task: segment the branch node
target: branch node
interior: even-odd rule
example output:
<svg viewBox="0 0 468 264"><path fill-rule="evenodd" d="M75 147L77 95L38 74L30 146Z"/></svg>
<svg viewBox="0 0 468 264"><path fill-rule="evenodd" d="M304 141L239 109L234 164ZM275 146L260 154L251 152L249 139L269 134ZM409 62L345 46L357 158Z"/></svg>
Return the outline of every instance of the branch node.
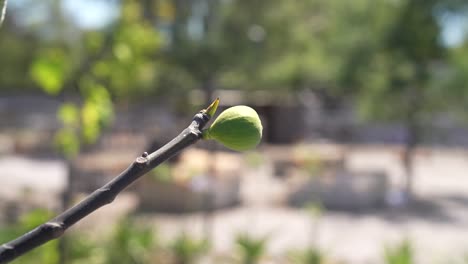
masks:
<svg viewBox="0 0 468 264"><path fill-rule="evenodd" d="M61 236L65 231L65 229L63 223L51 222L47 222L41 227L45 232L50 233L53 238L57 238Z"/></svg>
<svg viewBox="0 0 468 264"><path fill-rule="evenodd" d="M200 129L196 128L193 128L193 127L189 129L189 133L194 136L198 138L200 138L202 135L202 131Z"/></svg>
<svg viewBox="0 0 468 264"><path fill-rule="evenodd" d="M14 247L7 244L3 244L0 248L0 261L4 259L13 259L16 255L15 249Z"/></svg>
<svg viewBox="0 0 468 264"><path fill-rule="evenodd" d="M148 152L144 151L146 152L143 152L141 157L146 158L148 156Z"/></svg>
<svg viewBox="0 0 468 264"><path fill-rule="evenodd" d="M210 116L209 115L205 113L205 111L201 110L203 111L201 111L195 115L193 119L197 121L198 124L203 123L203 124L209 121L210 120Z"/></svg>
<svg viewBox="0 0 468 264"><path fill-rule="evenodd" d="M110 188L105 188L103 187L99 189L99 192L104 193L103 197L106 197L102 199L105 200L105 203L108 204L112 203L115 199L116 198L115 195L113 195Z"/></svg>
<svg viewBox="0 0 468 264"><path fill-rule="evenodd" d="M145 165L147 162L148 161L147 157L141 156L137 158L136 157L136 161L137 165Z"/></svg>

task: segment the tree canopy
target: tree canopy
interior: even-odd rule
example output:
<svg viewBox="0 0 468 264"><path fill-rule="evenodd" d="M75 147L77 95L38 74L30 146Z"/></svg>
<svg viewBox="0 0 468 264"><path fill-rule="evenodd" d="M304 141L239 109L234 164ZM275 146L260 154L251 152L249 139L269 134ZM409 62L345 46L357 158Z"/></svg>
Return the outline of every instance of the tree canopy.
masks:
<svg viewBox="0 0 468 264"><path fill-rule="evenodd" d="M254 90L295 91L306 89L323 92L339 97L354 98L364 116L398 119L405 113L405 105L413 105L411 98L423 93L431 109L442 104L428 99L444 96L445 100L457 99L465 91L463 77L466 70L462 63L466 57L466 44L459 43L457 47L447 46L442 38L447 27L443 22L446 17L466 16L467 6L464 1L416 0L359 0L350 2L337 0L277 1L158 0L109 2L119 14L104 27L92 29L82 28L67 17L61 0L48 0L39 2L29 1L13 5L1 32L0 55L4 63L0 64L0 86L4 91L21 89L32 90L39 86L48 93L86 90L85 86L102 85L113 99L124 100L134 97L184 97L192 89L210 90L214 88ZM34 14L34 10L50 10L41 17ZM442 86L459 88L442 90ZM395 104L402 106L394 109Z"/></svg>

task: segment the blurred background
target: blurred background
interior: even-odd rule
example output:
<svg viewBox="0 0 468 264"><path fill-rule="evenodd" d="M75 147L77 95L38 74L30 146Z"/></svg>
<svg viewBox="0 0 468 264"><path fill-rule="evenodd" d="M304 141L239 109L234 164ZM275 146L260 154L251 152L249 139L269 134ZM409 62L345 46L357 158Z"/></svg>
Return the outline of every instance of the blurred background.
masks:
<svg viewBox="0 0 468 264"><path fill-rule="evenodd" d="M0 243L6 242L69 207L125 169L142 152L156 150L186 127L194 114L219 96L222 110L233 105L244 104L255 108L262 119L264 138L257 149L246 153L231 152L215 142L201 142L163 164L135 183L114 201L71 228L63 239L49 243L18 259L15 263L164 263L184 264L201 263L413 264L467 264L468 258L468 2L461 0L305 0L301 1L195 0L10 0L0 35Z"/></svg>

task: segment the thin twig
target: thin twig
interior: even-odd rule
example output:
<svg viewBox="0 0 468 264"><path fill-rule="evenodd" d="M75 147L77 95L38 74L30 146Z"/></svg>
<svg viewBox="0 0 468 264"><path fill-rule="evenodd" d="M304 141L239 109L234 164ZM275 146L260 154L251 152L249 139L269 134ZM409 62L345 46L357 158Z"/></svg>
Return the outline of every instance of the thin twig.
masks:
<svg viewBox="0 0 468 264"><path fill-rule="evenodd" d="M1 4L0 5L0 26L1 26L4 20L6 12L7 4L7 0L0 0Z"/></svg>
<svg viewBox="0 0 468 264"><path fill-rule="evenodd" d="M176 137L161 148L150 154L145 152L132 163L126 170L106 184L92 193L78 204L67 210L53 219L37 227L31 231L11 241L0 246L0 263L7 263L27 252L49 241L57 238L63 235L68 228L99 208L112 202L119 193L140 177L146 173L182 150L198 141L202 136L202 129L210 119L212 111L217 105L218 99L206 109L201 111L194 116L191 124Z"/></svg>

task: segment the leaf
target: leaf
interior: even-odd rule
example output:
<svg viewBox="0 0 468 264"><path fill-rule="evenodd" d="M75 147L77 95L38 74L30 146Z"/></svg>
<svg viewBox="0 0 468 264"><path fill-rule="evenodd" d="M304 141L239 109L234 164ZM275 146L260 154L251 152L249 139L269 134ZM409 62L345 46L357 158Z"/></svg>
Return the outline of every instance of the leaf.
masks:
<svg viewBox="0 0 468 264"><path fill-rule="evenodd" d="M179 263L192 263L200 256L209 249L209 245L210 246L206 240L198 240L191 237L185 233L181 233L175 240L171 246L171 248L175 256Z"/></svg>
<svg viewBox="0 0 468 264"><path fill-rule="evenodd" d="M113 105L109 91L102 85L93 80L88 79L83 81L80 85L80 87L85 98L85 104L92 104L95 109L97 119L100 126L107 126L112 121L113 117Z"/></svg>
<svg viewBox="0 0 468 264"><path fill-rule="evenodd" d="M99 123L100 118L99 113L99 109L96 103L91 101L87 101L84 105L81 112L82 122L82 135L87 143L92 143L96 141L98 137L100 132Z"/></svg>
<svg viewBox="0 0 468 264"><path fill-rule="evenodd" d="M257 263L262 256L265 252L268 240L268 237L260 238L252 238L249 234L245 233L239 233L236 239L236 242L242 255L244 260L243 263Z"/></svg>
<svg viewBox="0 0 468 264"><path fill-rule="evenodd" d="M57 115L58 118L64 125L69 126L77 126L79 122L79 111L78 107L74 104L70 103L64 103L59 109Z"/></svg>
<svg viewBox="0 0 468 264"><path fill-rule="evenodd" d="M77 155L80 149L80 145L78 137L74 131L70 129L65 128L60 130L56 133L54 141L55 145L59 150L62 153L67 157L73 157Z"/></svg>
<svg viewBox="0 0 468 264"><path fill-rule="evenodd" d="M411 244L409 240L405 240L395 247L391 248L386 248L385 253L385 258L386 264L412 264L413 262L413 249Z"/></svg>
<svg viewBox="0 0 468 264"><path fill-rule="evenodd" d="M66 59L63 53L56 51L52 51L50 52L46 52L36 59L33 63L31 69L31 76L34 81L47 93L51 95L56 95L62 90L66 77L68 66L66 62Z"/></svg>

